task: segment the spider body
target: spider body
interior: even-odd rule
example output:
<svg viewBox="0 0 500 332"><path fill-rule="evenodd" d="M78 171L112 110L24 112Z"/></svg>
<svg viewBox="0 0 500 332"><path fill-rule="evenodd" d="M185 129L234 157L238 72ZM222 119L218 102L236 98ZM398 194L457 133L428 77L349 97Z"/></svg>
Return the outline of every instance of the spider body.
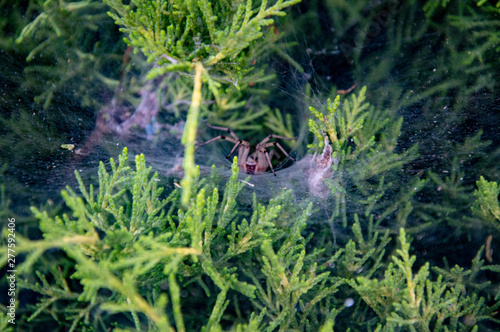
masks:
<svg viewBox="0 0 500 332"><path fill-rule="evenodd" d="M220 135L204 143L198 144L198 146L205 145L220 139L226 140L235 143L231 151L225 158L229 158L238 147L238 167L244 172L248 174L260 174L266 172L269 167L275 176L277 176L272 166L271 159L275 151L272 149L269 153L267 150L268 147L274 146L280 149L286 156L288 158L295 161L292 157L290 157L279 143L275 142L269 142L270 139L275 138L286 140L293 140L297 138L289 138L272 134L268 136L258 144L256 146L254 152L250 154L250 146L249 142L239 139L231 129L223 127L219 127L208 125L212 129L220 130L228 132L230 136Z"/></svg>

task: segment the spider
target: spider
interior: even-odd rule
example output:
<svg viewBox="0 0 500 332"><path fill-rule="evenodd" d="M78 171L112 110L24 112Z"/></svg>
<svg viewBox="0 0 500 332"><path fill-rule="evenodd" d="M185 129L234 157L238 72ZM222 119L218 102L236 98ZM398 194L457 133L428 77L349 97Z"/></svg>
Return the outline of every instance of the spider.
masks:
<svg viewBox="0 0 500 332"><path fill-rule="evenodd" d="M230 136L220 135L203 143L196 145L199 146L205 145L220 139L226 140L235 144L226 158L230 157L239 146L238 157L238 167L246 173L249 174L257 174L264 173L269 166L276 177L276 174L272 166L271 159L275 151L276 150L272 150L268 153L267 148L271 146L278 147L290 160L295 161L283 148L278 142L268 142L270 139L275 138L286 140L294 140L298 138L289 138L272 134L268 136L258 144L257 144L253 153L249 155L250 150L250 146L249 142L239 139L235 133L231 129L227 128L208 125L210 128L228 132Z"/></svg>

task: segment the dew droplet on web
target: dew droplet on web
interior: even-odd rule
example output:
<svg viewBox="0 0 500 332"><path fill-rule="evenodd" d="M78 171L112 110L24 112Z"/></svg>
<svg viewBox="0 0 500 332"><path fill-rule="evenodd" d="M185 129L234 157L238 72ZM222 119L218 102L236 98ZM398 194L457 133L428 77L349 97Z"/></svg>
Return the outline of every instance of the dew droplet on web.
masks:
<svg viewBox="0 0 500 332"><path fill-rule="evenodd" d="M345 307L351 307L354 303L354 299L350 298L346 298L348 299L345 299L344 304Z"/></svg>

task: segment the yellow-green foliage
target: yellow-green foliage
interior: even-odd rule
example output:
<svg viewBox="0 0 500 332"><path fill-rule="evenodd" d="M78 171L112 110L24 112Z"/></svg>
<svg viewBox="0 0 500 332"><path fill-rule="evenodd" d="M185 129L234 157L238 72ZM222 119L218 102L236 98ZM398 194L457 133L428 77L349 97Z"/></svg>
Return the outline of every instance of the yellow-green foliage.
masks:
<svg viewBox="0 0 500 332"><path fill-rule="evenodd" d="M315 254L306 254L306 241L301 235L311 209L310 205L298 218L291 229L277 229L275 223L283 204L289 204L291 192L285 192L269 202L268 206L260 205L254 195L254 207L250 222L240 216L236 199L245 184L238 180L237 158L233 160L232 175L226 184L223 197L219 199L215 169L211 181L193 179L194 197L186 208L182 206L177 188L165 195L157 174L151 175L142 154L137 156L135 170L127 166L127 148L117 163L110 161L111 173L100 163L98 191L91 185L87 188L76 171L81 197L68 187L62 195L71 213L53 217L33 207L33 212L39 220L44 239L35 241L17 237L17 253L26 255L26 261L18 266L18 272L25 273L31 271L48 249L58 248L75 263L73 271L53 265L48 272L54 276L49 279L42 273L37 273L37 283L23 281L19 284L43 295L36 310L27 317L28 322L35 322L51 305L58 313L67 310L80 311L78 315L65 317L74 329L94 324L93 318L89 319L89 313L97 307L112 313L128 313L137 330L146 325L165 331L174 327L181 331L186 329L180 294L189 284L196 287L213 306L206 312L208 319L201 316L188 324L209 330L217 328L230 301L228 295L241 297L241 301L253 300L259 316L248 317L250 326L258 326L265 314L282 317L271 324L287 326L303 326L314 305L307 310L302 319L295 317L295 307L305 295L329 284L327 271L317 275L326 266L318 267L314 260ZM79 281L84 288L79 292L68 284L68 277ZM316 296L317 301L336 290L333 284ZM272 248L272 243L283 243L276 254ZM289 267L294 269L290 277L284 274ZM69 306L60 306L59 301L70 301ZM263 290L262 283L267 283L270 293ZM218 294L215 303L211 300L212 294ZM168 292L161 290L168 284Z"/></svg>
<svg viewBox="0 0 500 332"><path fill-rule="evenodd" d="M19 286L40 294L39 302L19 323L24 326L50 317L73 330L95 329L102 323L140 330L221 330L223 326L230 326L236 331L328 329L337 324L345 328L345 322L336 320L345 308L343 302L347 297L356 297L357 318L353 328L365 329L368 324L378 323L379 329L388 331L400 326L410 330L472 329L473 325L485 319L491 319L499 304L488 307L483 299L473 292L469 295L469 286L474 287L473 277L482 269L481 250L474 262L472 272L457 267L448 272L441 268L437 277L432 277L427 263L414 273L415 256L409 254L410 244L403 229L399 232L400 248L392 258L393 262L384 268L385 248L390 241L388 232L380 237L371 220L365 237L357 218L353 228L354 240L338 250L319 248L311 240L314 235L303 236L312 208L311 203L302 211L293 209L291 193L286 190L263 206L253 195L253 207L243 213L237 198L246 185L238 179L237 158L233 163L231 176L227 181L221 198L215 167L210 178L193 181L193 198L187 207L182 206L177 189L164 190L157 174L152 175L142 154L135 157L135 170L127 166L127 152L126 148L117 163L110 161L110 173L101 162L99 169L99 188L86 187L77 172L80 196L69 187L61 193L70 212L54 217L33 207L33 212L39 220L44 239L35 241L16 236L16 253L26 258L16 269L27 279L19 279ZM115 313L124 313L128 320L113 321ZM6 246L2 245L1 263L6 264ZM52 248L59 248L59 254L49 253ZM288 212L284 218L281 213L285 208ZM278 224L291 225L282 229ZM36 276L30 273L36 267Z"/></svg>
<svg viewBox="0 0 500 332"><path fill-rule="evenodd" d="M378 329L385 331L391 331L399 327L409 331L442 331L471 330L476 323L492 314L499 304L491 308L484 306L484 298L480 298L475 294L468 295L463 284L458 283L451 285L444 281L440 274L434 281L431 277L428 263L424 264L415 274L414 267L416 257L409 254L410 244L407 239L405 231L401 228L399 237L400 247L392 258L394 263L390 263L385 272L383 280L371 279L363 277L347 280L348 284L356 290L363 299L376 313L382 319Z"/></svg>
<svg viewBox="0 0 500 332"><path fill-rule="evenodd" d="M396 211L401 214L396 219L400 224L396 229L405 224L406 217L411 210L408 199L424 186L424 182L417 177L413 177L410 187L414 189L409 192L400 192L401 198L394 197L390 206L380 206L381 199L389 192L394 192L393 177L396 171L417 157L417 145L399 153L395 152L401 130L402 118L393 121L385 110L373 107L366 100L366 88L364 87L357 94L343 100L337 95L333 102L329 98L326 108L328 112L326 115L312 107L309 108L314 117L309 119L309 131L315 135L315 143L308 145L312 152L318 153L323 150L325 135L331 144L333 152L332 157L335 161L333 168L336 172L335 176L324 180L335 200L332 219L341 216L344 227L347 227L346 201L349 193L346 188L355 187L358 198L355 203L364 205L363 217L368 217L377 210L381 217L375 227L376 229L382 219ZM399 183L396 190L402 190Z"/></svg>
<svg viewBox="0 0 500 332"><path fill-rule="evenodd" d="M368 177L392 168L401 166L404 159L414 158L417 146L400 155L393 153L396 146L402 123L402 119L391 122L387 112L381 109L376 109L366 101L366 87L363 87L357 94L343 100L337 95L333 102L329 98L326 106L328 114L324 114L312 107L308 107L315 118L309 119L309 129L316 137L318 143L309 145L310 148L317 152L321 151L324 144L324 136L327 135L334 151L334 156L338 156L340 164L345 160L359 159L366 156L370 159L370 172L364 176ZM376 139L377 134L380 138Z"/></svg>
<svg viewBox="0 0 500 332"><path fill-rule="evenodd" d="M310 108L309 128L316 141L309 146L311 152L323 153L326 141L332 145L332 169L321 179L330 190L320 209L307 198L294 198L292 191L282 191L263 204L240 179L237 158L233 160L230 177L221 182L214 167L211 176L203 179L193 157L200 116L234 128L260 130L265 127L290 138L294 136L291 117L258 102L258 109L227 113L247 105L246 94L228 94L221 83L230 82L239 89L252 67L252 63L264 42L274 40L273 17L284 15L284 10L299 1L132 0L125 5L121 0L104 0L114 10L110 14L126 35L126 43L140 51L154 64L147 77L153 78L176 71L188 78L194 73L194 87L182 142L185 146L184 165L185 176L181 183L181 192L150 171L142 154L135 157L135 169L128 166L126 148L117 163L99 164L99 188L86 187L78 172L79 194L68 186L61 194L66 204L66 213L51 214L43 209L32 208L44 238L37 240L16 236L16 252L23 260L17 267L20 288L38 293L37 304L20 312L20 328L50 320L71 330L98 330L112 326L119 330L183 331L188 330L219 331L231 329L237 331L344 330L477 331L483 321L496 322L495 315L500 304L489 289L489 282L481 282L481 271L500 272L498 265L483 266L481 247L469 270L458 266L438 268L425 261L418 266L406 234L416 229L404 228L413 209L413 195L425 185L418 175L402 184L401 168L417 156L417 146L397 150L403 119L393 119L386 110L373 107L366 100L366 87L344 100L339 96L327 101L326 111ZM39 34L48 38L30 53L30 59L53 41L60 42L74 22L70 21L92 6L102 11L102 5L91 1L79 2L45 1L45 10L24 31L19 41L39 30ZM480 179L473 210L500 230L499 185ZM454 170L444 181L431 173L431 181L461 194L462 201L470 198L461 188L462 173ZM171 94L175 84L182 84L182 99L188 99L190 84L167 82L172 76L164 76L162 84ZM209 112L201 99L211 93L219 109ZM79 58L94 64L93 53L75 51L71 59ZM468 64L475 60L482 62L483 48L462 59ZM2 243L0 257L2 268L7 262L7 247ZM97 75L98 79L113 87L119 83ZM281 51L291 65L301 71L300 65ZM429 1L427 6L447 5L447 1ZM91 18L85 21L86 30L96 28ZM5 315L0 313L0 327L6 328ZM399 229L399 245L390 239ZM84 30L67 36L71 43ZM255 123L254 119L266 116L267 123ZM325 229L335 236L325 241ZM261 72L255 80L270 79ZM341 231L335 228L341 219L344 225ZM481 0L477 5L493 9ZM49 89L45 101L50 102L51 93ZM488 48L496 40L488 38ZM2 239L8 235L4 229Z"/></svg>
<svg viewBox="0 0 500 332"><path fill-rule="evenodd" d="M479 181L476 182L478 189L474 193L476 200L472 208L474 212L485 220L491 223L495 227L500 231L500 206L499 199L500 189L497 182L492 181L488 181L481 176Z"/></svg>
<svg viewBox="0 0 500 332"><path fill-rule="evenodd" d="M142 0L133 0L130 5L124 5L121 0L105 0L107 4L115 10L110 14L116 22L128 36L126 40L129 45L141 50L148 57L148 61L154 62L159 66L149 73L150 78L163 74L169 71L188 70L194 67L193 62L200 61L211 72L217 72L228 76L233 82L237 82L243 72L252 60L242 50L254 45L263 35L262 29L274 23L272 17L284 15L284 9L301 1L299 0L279 0L271 4L266 0L254 2L252 0L228 1L193 0L184 1L180 0L171 1L163 0L148 1Z"/></svg>

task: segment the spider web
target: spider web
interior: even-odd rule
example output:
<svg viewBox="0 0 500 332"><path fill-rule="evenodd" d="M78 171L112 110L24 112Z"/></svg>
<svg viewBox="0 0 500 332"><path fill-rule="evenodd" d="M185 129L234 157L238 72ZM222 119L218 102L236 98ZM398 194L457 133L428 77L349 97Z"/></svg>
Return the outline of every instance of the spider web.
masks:
<svg viewBox="0 0 500 332"><path fill-rule="evenodd" d="M309 221L315 223L329 223L333 201L323 199L309 189L307 172L311 162L311 156L304 147L314 139L307 131L308 106L324 111L327 97L334 98L336 91L347 90L357 84L352 93L357 93L362 86L368 86L367 100L377 108L387 110L388 114L394 121L402 116L404 121L396 150L399 154L417 143L420 157L400 170L401 181L398 190L412 190L408 186L411 179L431 171L444 178L459 170L465 174L460 178L464 186L473 186L481 173L499 179L500 171L494 160L500 156L498 128L500 112L490 114L489 109L499 110L491 85L482 83L490 76L486 70L477 76L466 74L467 69L454 64L449 55L449 51L439 34L429 29L417 38L410 33L403 36L386 31L366 39L361 45L351 41L354 55L347 56L341 46L347 39L346 35L329 45L318 45L299 24L282 21L276 23L277 31L287 31L281 49L287 57L280 56L271 57L270 66L277 74L278 80L266 83L265 87L273 97L269 105L292 114L294 121L294 132L300 137L292 148L285 148L297 162L293 162L283 157L274 167L276 176L269 172L251 176L241 195L242 202L251 205L253 193L264 202L274 197L284 190L292 190L295 205L303 209L311 201L315 207L315 214ZM202 165L216 164L220 169L226 169L226 177L231 163L225 157L233 146L230 142L219 142L212 148L197 152L197 161ZM347 187L345 201L347 215L352 216L360 211L354 207L361 197ZM393 17L392 20L417 27L426 26L424 15L407 22L408 17ZM358 169L348 169L332 176L341 178L346 187L357 174ZM488 139L496 142L489 146L478 141L467 143L468 138L478 133L479 129L484 130L483 141ZM424 191L418 200L426 204L428 192ZM388 190L384 197L394 197L399 193ZM287 56L299 64L303 71L288 61ZM461 166L458 170L453 162L457 158ZM240 179L244 180L247 175L240 173ZM423 232L419 239L429 236ZM297 45L288 47L290 41ZM333 222L341 223L339 217ZM456 89L449 86L457 83ZM267 135L262 134L258 141ZM396 44L399 51L394 51Z"/></svg>
<svg viewBox="0 0 500 332"><path fill-rule="evenodd" d="M470 86L480 81L488 81L488 76L484 73L477 77L477 82L467 78L467 72L445 62L447 51L436 33L431 31L421 35L418 40L410 33L397 40L398 35L384 30L357 44L355 25L340 33L326 11L315 10L303 4L289 12L286 18L275 22L276 30L286 35L277 42L280 52L260 61L266 61L269 69L276 73L277 80L262 83L262 89L270 92L269 107L292 116L294 134L299 137L293 147L283 142L283 147L297 162L286 159L279 151L274 166L276 177L270 172L252 176L241 195L244 201L251 202L253 193L264 203L286 188L291 190L298 205L311 200L316 204L321 201L308 189L306 172L310 162L306 147L314 138L308 133L307 122L310 115L308 106L324 111L327 97L335 97L335 91L346 90L357 84L352 93L357 93L362 86L368 86L368 100L376 107L388 109L395 118L403 116L404 126L397 150L401 151L415 144L420 146L420 158L404 170L408 175L433 170L441 174L452 171L451 160L457 156L479 168L465 179L472 185L480 172L494 179L500 178L498 167L492 161L498 160L500 139L498 134L499 120L498 103L484 84L462 98L449 90L438 89L454 79L464 76L465 84ZM33 147L30 154L14 160L4 152L2 162L9 161L11 177L28 188L36 185L39 191L49 192L54 199L72 177L73 168L94 178L99 161L118 156L125 145L132 153L144 153L149 164L161 174L180 179L183 148L180 142L183 121L169 123L151 137L146 126L122 137L112 134L104 134L92 148L89 155L75 162L75 151L61 149L62 144L75 143L79 148L95 129L95 109L81 108L74 99L74 92L78 85L68 85L60 89L53 101L53 107L47 111L32 102L32 96L26 93L20 95L22 113L30 116L17 119L16 127L31 129L18 131L8 139L26 142L22 145ZM228 142L218 142L196 150L196 160L203 176L209 174L212 163L216 165L225 178L229 176L231 161L225 158L233 146ZM484 129L484 138L494 142L487 152L490 162L479 160L471 149L456 149L457 144L465 142L465 137L477 133L479 128ZM15 74L23 68L4 66L1 74L12 84L3 89L7 94L16 95L21 84ZM324 38L313 39L309 27L321 19L329 22L320 24ZM199 125L200 141L212 137L205 130L203 121ZM182 115L187 113L188 105L180 103L175 112ZM344 171L343 177L347 181L357 174L355 169ZM128 79L139 79L142 69L138 68ZM252 137L253 145L267 136L268 132L259 137ZM424 17L412 21L416 27L423 25ZM14 108L18 101L12 98L6 102ZM350 45L352 54L346 55L344 44ZM398 52L390 51L397 43L401 44ZM406 19L395 16L388 19L395 21ZM189 90L180 100L189 100ZM40 74L38 78L43 86L44 76ZM14 62L21 59L9 59L5 64ZM109 101L109 96L103 96L102 102ZM235 132L240 137L245 138L245 133ZM159 119L150 121L153 128ZM164 104L171 99L161 97ZM3 109L4 115L14 111ZM495 59L484 59L487 64ZM241 180L248 176L240 173ZM454 76L446 74L455 70ZM6 127L14 124L3 122ZM495 82L491 76L489 82Z"/></svg>

